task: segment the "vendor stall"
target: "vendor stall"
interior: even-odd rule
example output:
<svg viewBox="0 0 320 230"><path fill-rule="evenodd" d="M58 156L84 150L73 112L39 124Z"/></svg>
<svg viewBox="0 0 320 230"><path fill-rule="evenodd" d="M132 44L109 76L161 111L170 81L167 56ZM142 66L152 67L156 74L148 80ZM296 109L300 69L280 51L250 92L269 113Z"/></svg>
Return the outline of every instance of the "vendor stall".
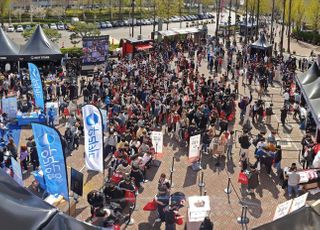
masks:
<svg viewBox="0 0 320 230"><path fill-rule="evenodd" d="M127 57L131 60L136 53L143 51L147 51L153 47L152 44L153 40L147 39L143 39L139 40L132 38L128 38L126 39L121 39L120 42L120 47L122 47L122 53L123 57Z"/></svg>
<svg viewBox="0 0 320 230"><path fill-rule="evenodd" d="M44 114L40 112L37 112L23 113L19 111L17 114L17 121L19 126L31 125L31 123L46 123L46 118Z"/></svg>
<svg viewBox="0 0 320 230"><path fill-rule="evenodd" d="M186 28L174 29L159 31L156 32L158 40L165 39L169 39L178 40L182 38L184 38L191 35L196 43L200 43L201 39L206 38L207 31L207 27L204 26L202 29L194 27Z"/></svg>
<svg viewBox="0 0 320 230"><path fill-rule="evenodd" d="M251 52L250 53L251 55L256 54L264 56L266 56L270 57L272 54L272 45L268 43L266 39L264 34L262 32L259 38L259 39L250 45Z"/></svg>
<svg viewBox="0 0 320 230"><path fill-rule="evenodd" d="M13 63L16 62L20 47L16 44L10 39L7 36L1 27L0 28L0 70L3 71L6 69L7 70L12 70L15 68L12 68ZM9 65L10 69L7 68L5 67Z"/></svg>

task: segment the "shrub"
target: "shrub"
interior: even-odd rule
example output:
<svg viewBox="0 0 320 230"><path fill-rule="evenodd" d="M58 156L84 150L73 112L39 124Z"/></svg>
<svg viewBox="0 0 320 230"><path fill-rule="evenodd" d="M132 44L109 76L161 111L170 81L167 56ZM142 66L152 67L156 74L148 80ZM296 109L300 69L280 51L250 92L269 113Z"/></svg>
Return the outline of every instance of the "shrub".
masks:
<svg viewBox="0 0 320 230"><path fill-rule="evenodd" d="M71 57L79 57L83 56L83 53L82 48L78 47L73 47L71 48L62 48L60 49L63 55L64 54L68 54L70 58Z"/></svg>

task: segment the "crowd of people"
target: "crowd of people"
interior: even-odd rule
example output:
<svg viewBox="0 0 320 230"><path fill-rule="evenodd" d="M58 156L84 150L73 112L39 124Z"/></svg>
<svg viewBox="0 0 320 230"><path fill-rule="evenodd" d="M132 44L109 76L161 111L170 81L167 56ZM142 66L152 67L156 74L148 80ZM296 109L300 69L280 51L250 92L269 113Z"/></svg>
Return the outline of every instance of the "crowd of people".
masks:
<svg viewBox="0 0 320 230"><path fill-rule="evenodd" d="M154 163L157 151L153 148L150 136L151 131L164 131L174 141L179 142L182 148L189 146L189 137L201 133L201 151L205 154L211 154L216 160L216 167L226 160L232 160L234 155L233 147L236 142L240 143L239 166L248 179L247 193L252 194L259 185L259 173L264 167L267 174L272 173L272 165L276 170L277 175L287 181L289 196L293 194L297 195L297 184L300 178L295 174L297 167L294 163L287 172L281 165L282 149L276 139L276 132L271 130L269 134L262 132L255 136L251 132L254 125L260 128L264 125L271 126L274 114L272 101L266 101L264 96L269 95L269 87L273 86L277 69L281 70L284 102L281 108L281 123L285 127L288 113L294 112L293 117L298 116L301 130L307 129L305 107L300 91L294 84L296 60L291 57L284 62L283 57L278 57L276 62L270 57L259 54L253 54L248 46L239 47L233 46L227 49L220 43L215 40L202 40L197 44L191 38L180 41L171 41L155 42L149 53L140 53L131 59L110 60L106 68L100 70L91 77L82 77L79 81L79 85L65 81L62 69L56 80L45 88L45 98L50 101L58 100L60 113L66 123L62 144L67 156L72 154L78 148L83 137L83 124L78 97L83 97L84 103L91 103L107 111L107 129L104 139L104 158L111 157L111 162L108 181L102 192L95 190L88 194L88 201L91 206L92 221L108 226L125 221L133 210L136 197L142 190L147 181L146 172ZM167 230L175 229L175 225L179 217L179 209L184 206L185 199L176 200L171 192L171 181L162 173L158 183L158 191L155 198L158 214L157 222L164 222ZM30 91L30 82L26 74L19 75L9 74L2 83L0 92L7 97L9 90L16 92L20 100L26 100L26 104L21 104L21 110L31 111L34 105ZM31 138L26 146L22 146L19 153L12 139L0 152L0 162L5 162L3 168L10 169L10 160L3 157L7 151L16 159L18 154L24 171L28 170L27 162L31 162L35 171L39 166L34 140ZM236 110L240 111L240 123L242 127L242 134L236 140L235 129ZM243 88L248 89L249 95L241 95L239 91L240 78ZM200 73L199 67L206 64L210 74ZM309 149L314 146L306 138L301 145ZM310 168L315 155L313 152L313 159L306 157L306 166ZM255 148L254 159L250 158L250 148L253 144ZM254 84L259 98L253 99ZM0 125L6 122L5 115L1 116ZM304 64L299 62L299 67L304 69ZM52 118L49 125L54 126Z"/></svg>

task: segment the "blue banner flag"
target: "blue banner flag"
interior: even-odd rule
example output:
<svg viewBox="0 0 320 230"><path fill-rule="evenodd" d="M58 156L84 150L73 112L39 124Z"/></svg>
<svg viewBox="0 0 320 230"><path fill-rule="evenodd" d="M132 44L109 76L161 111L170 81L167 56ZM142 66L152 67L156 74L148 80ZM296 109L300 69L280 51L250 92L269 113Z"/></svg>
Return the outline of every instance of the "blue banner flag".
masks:
<svg viewBox="0 0 320 230"><path fill-rule="evenodd" d="M40 74L38 69L37 66L31 63L28 63L29 70L31 83L32 83L34 97L35 101L35 105L43 110L44 110L44 101L42 85Z"/></svg>
<svg viewBox="0 0 320 230"><path fill-rule="evenodd" d="M62 147L60 138L60 134L55 129L45 125L36 123L32 123L32 127L34 138L36 143L37 151L41 168L42 169L48 194L49 193L56 196L61 195L67 200L69 200L68 191L68 187L67 174L64 155Z"/></svg>

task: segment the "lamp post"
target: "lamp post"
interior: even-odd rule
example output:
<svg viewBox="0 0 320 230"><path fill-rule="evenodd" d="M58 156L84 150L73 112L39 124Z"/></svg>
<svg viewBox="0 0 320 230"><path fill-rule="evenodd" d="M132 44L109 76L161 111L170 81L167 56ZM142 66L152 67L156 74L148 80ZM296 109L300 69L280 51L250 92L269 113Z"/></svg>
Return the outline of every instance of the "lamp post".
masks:
<svg viewBox="0 0 320 230"><path fill-rule="evenodd" d="M132 33L131 34L133 38L134 36L134 12L135 4L135 0L132 0L131 6L132 8L132 23L131 21L132 25Z"/></svg>

